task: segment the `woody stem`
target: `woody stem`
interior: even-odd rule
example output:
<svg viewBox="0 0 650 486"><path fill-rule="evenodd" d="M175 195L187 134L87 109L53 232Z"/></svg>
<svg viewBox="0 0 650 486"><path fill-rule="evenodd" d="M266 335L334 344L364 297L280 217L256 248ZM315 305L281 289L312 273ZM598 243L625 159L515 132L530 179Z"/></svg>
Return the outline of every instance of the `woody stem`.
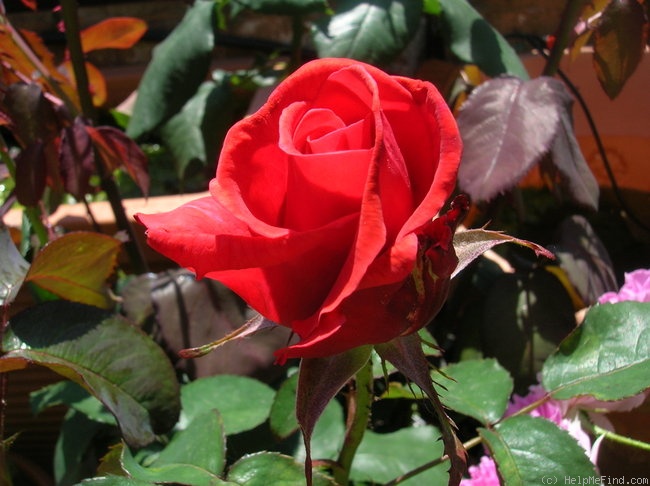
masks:
<svg viewBox="0 0 650 486"><path fill-rule="evenodd" d="M337 485L346 486L349 481L349 477L353 460L357 450L363 438L370 416L373 394L373 384L372 361L369 359L367 363L357 372L354 382L354 389L351 390L347 400L348 404L348 414L347 418L345 439L337 461L340 467L335 470L334 474Z"/></svg>

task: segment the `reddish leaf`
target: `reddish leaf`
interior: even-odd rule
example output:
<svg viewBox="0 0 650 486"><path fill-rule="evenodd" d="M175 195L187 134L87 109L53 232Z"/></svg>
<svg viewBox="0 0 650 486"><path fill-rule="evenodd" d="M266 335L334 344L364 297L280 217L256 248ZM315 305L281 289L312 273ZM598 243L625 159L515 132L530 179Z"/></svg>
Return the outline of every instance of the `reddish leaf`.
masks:
<svg viewBox="0 0 650 486"><path fill-rule="evenodd" d="M142 20L136 18L124 17L117 17L104 20L85 29L81 33L82 49L85 54L94 50L111 48L114 49L127 49L133 46L143 36L147 29L147 24Z"/></svg>
<svg viewBox="0 0 650 486"><path fill-rule="evenodd" d="M310 485L312 476L311 450L310 445L312 433L318 419L327 405L350 379L369 361L372 346L363 346L334 356L323 358L305 358L301 360L297 390L296 415L302 431L306 450L305 473L308 485Z"/></svg>
<svg viewBox="0 0 650 486"><path fill-rule="evenodd" d="M510 77L491 79L480 85L463 105L458 118L459 127L464 146L463 158L459 169L458 180L461 190L469 194L476 201L490 200L499 193L512 188L540 159L550 149L559 125L561 115L569 95L561 82L550 77L541 77L528 81Z"/></svg>
<svg viewBox="0 0 650 486"><path fill-rule="evenodd" d="M121 242L114 238L94 232L73 232L65 235L51 242L36 255L27 275L24 281L33 283L65 299L104 308L109 308L111 303L105 290L105 282L112 272L115 265Z"/></svg>
<svg viewBox="0 0 650 486"><path fill-rule="evenodd" d="M115 128L106 126L95 127L87 127L88 132L95 144L98 154L105 165L111 171L123 166L145 195L148 195L149 187L149 177L147 169L147 159L144 153L136 143L123 132Z"/></svg>
<svg viewBox="0 0 650 486"><path fill-rule="evenodd" d="M92 97L94 106L101 106L106 102L107 96L107 88L106 81L101 71L95 66L89 62L85 62L85 67L88 78L89 86L89 91ZM76 90L76 79L71 61L68 60L63 62L59 67L59 71L65 75L72 85Z"/></svg>
<svg viewBox="0 0 650 486"><path fill-rule="evenodd" d="M37 5L36 0L21 0L22 3L28 8L32 10L36 10L37 9Z"/></svg>
<svg viewBox="0 0 650 486"><path fill-rule="evenodd" d="M72 125L63 129L62 132L59 154L60 165L65 189L77 199L82 199L85 194L94 192L90 182L90 178L95 172L95 161L93 147L89 136L86 129L87 127L81 118L77 117Z"/></svg>
<svg viewBox="0 0 650 486"><path fill-rule="evenodd" d="M394 340L385 344L376 345L375 349L382 358L393 365L407 378L416 384L424 391L431 402L439 421L446 453L451 463L449 482L450 486L460 484L463 475L467 468L467 454L462 444L456 435L455 430L456 426L446 413L433 384L430 372L430 365L422 349L422 345L418 334L412 334Z"/></svg>
<svg viewBox="0 0 650 486"><path fill-rule="evenodd" d="M21 151L16 158L16 183L15 192L18 202L26 206L36 206L43 194L46 184L47 165L44 144L41 142L34 142Z"/></svg>
<svg viewBox="0 0 650 486"><path fill-rule="evenodd" d="M473 229L457 232L454 236L454 246L459 262L452 275L454 277L474 260L493 247L505 243L513 243L527 247L534 251L537 256L542 256L547 258L554 259L555 257L551 252L541 246L529 241L516 238L500 232L481 229Z"/></svg>
<svg viewBox="0 0 650 486"><path fill-rule="evenodd" d="M596 73L602 87L611 100L619 94L628 78L633 74L641 59L648 36L648 25L645 10L638 0L612 0L604 11L593 37L594 55L593 60Z"/></svg>

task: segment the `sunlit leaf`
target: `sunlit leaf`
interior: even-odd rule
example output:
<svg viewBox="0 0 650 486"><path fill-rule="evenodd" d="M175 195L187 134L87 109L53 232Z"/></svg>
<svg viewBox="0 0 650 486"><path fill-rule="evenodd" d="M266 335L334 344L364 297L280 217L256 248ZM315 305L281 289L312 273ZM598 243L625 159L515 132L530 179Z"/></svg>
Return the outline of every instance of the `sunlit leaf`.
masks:
<svg viewBox="0 0 650 486"><path fill-rule="evenodd" d="M562 112L566 110L566 100L570 96L561 82L549 77L540 77L526 82L513 77L491 79L476 88L462 107L458 119L458 123L464 146L463 156L458 175L459 187L476 201L489 200L516 185L551 147L560 125Z"/></svg>
<svg viewBox="0 0 650 486"><path fill-rule="evenodd" d="M313 32L313 37L319 57L345 57L376 64L389 61L403 50L414 35L420 24L422 9L422 0L382 0L368 1L345 0L337 2L335 14L316 23Z"/></svg>
<svg viewBox="0 0 650 486"><path fill-rule="evenodd" d="M459 231L455 233L453 242L455 251L458 258L459 262L452 275L453 278L477 258L487 251L496 246L505 243L512 243L532 249L538 257L543 257L554 259L554 255L546 249L535 243L510 236L501 232L482 229L471 229L469 230Z"/></svg>
<svg viewBox="0 0 650 486"><path fill-rule="evenodd" d="M391 433L376 433L370 430L366 431L361 444L356 452L351 472L351 479L360 483L384 483L434 460L443 456L443 446L440 433L435 427L427 426L405 428ZM408 486L433 485L444 485L448 483L448 465L442 463L398 484Z"/></svg>
<svg viewBox="0 0 650 486"><path fill-rule="evenodd" d="M21 369L32 363L47 367L84 387L104 404L116 418L126 442L138 448L151 442L156 434L168 431L177 420L180 408L179 389L174 370L164 352L146 335L119 316L93 306L58 300L47 302L31 307L12 318L4 335L3 346L5 353L0 360L0 372Z"/></svg>
<svg viewBox="0 0 650 486"><path fill-rule="evenodd" d="M98 399L92 395L86 390L75 382L67 380L62 381L52 384L30 393L30 404L34 415L41 413L44 409L60 405L64 405L81 413L90 419L96 422L112 425L116 425L115 419Z"/></svg>
<svg viewBox="0 0 650 486"><path fill-rule="evenodd" d="M221 475L225 465L226 439L220 414L217 410L211 410L195 417L185 429L176 431L169 442L150 464L150 468L155 469L167 466L184 464L198 467L216 475Z"/></svg>
<svg viewBox="0 0 650 486"><path fill-rule="evenodd" d="M136 183L146 197L149 193L149 186L150 180L148 170L148 159L137 143L122 131L113 127L107 126L92 127L88 126L86 128L95 145L98 155L109 171L111 171L119 167L124 167L130 176Z"/></svg>
<svg viewBox="0 0 650 486"><path fill-rule="evenodd" d="M0 306L4 306L12 302L15 298L23 282L29 268L29 263L23 258L13 242L11 236L9 229L0 223Z"/></svg>
<svg viewBox="0 0 650 486"><path fill-rule="evenodd" d="M513 382L508 372L494 359L486 359L482 360L468 360L452 364L442 369L444 376L433 370L432 377L442 387L439 393L442 402L445 406L455 411L475 418L483 424L487 425L495 422L501 418L505 412L513 387ZM450 379L445 378L447 375Z"/></svg>
<svg viewBox="0 0 650 486"><path fill-rule="evenodd" d="M194 161L203 165L215 163L216 159L226 133L235 121L240 118L243 107L241 102L231 88L230 76L222 72L216 75L216 80L203 83L193 97L185 104L180 112L169 119L160 129L162 139L174 157L178 177L182 179L188 166Z"/></svg>
<svg viewBox="0 0 650 486"><path fill-rule="evenodd" d="M647 20L643 5L637 0L612 0L604 10L593 36L594 55L593 59L594 67L600 83L609 98L614 99L620 92L626 82L636 69L642 58L648 36Z"/></svg>
<svg viewBox="0 0 650 486"><path fill-rule="evenodd" d="M228 475L228 480L234 484L250 486L268 486L271 477L273 485L295 485L304 484L305 479L302 465L298 463L291 457L271 452L262 452L248 455L241 459L231 466ZM335 486L335 481L315 471L313 478L313 486Z"/></svg>
<svg viewBox="0 0 650 486"><path fill-rule="evenodd" d="M550 391L555 399L566 399L583 395L590 395L600 400L617 400L635 395L650 386L650 303L628 302L622 302L615 304L604 304L593 307L587 314L583 323L561 343L558 351L548 358L543 369L543 384L545 389Z"/></svg>
<svg viewBox="0 0 650 486"><path fill-rule="evenodd" d="M81 35L82 49L84 53L100 49L128 49L138 42L147 30L147 26L146 22L140 19L128 17L115 17L103 20L81 31Z"/></svg>
<svg viewBox="0 0 650 486"><path fill-rule="evenodd" d="M295 405L298 377L298 373L295 373L284 381L277 392L270 411L269 424L274 434L281 438L286 438L298 430L299 426L295 412Z"/></svg>
<svg viewBox="0 0 650 486"><path fill-rule="evenodd" d="M487 75L493 77L505 74L515 76L524 80L529 78L528 74L518 55L505 38L495 29L465 0L438 0L442 13L442 20L449 42L449 47L452 51L461 61L471 64L475 64Z"/></svg>
<svg viewBox="0 0 650 486"><path fill-rule="evenodd" d="M505 486L544 484L545 480L556 478L561 481L567 478L578 478L585 484L594 484L599 478L595 476L594 466L590 461L586 453L572 436L547 419L523 415L506 419L493 430L479 429L479 433L497 464L500 476Z"/></svg>
<svg viewBox="0 0 650 486"><path fill-rule="evenodd" d="M181 394L184 420L191 422L201 415L213 409L218 410L223 420L225 433L229 435L253 429L267 420L275 392L267 385L250 377L226 375L219 375L210 377L200 378L182 387Z"/></svg>
<svg viewBox="0 0 650 486"><path fill-rule="evenodd" d="M121 242L114 238L94 232L73 232L56 239L44 247L35 257L31 267L26 277L26 281L33 283L65 299L96 306L108 308L111 304L106 292L105 283L112 272L115 265Z"/></svg>
<svg viewBox="0 0 650 486"><path fill-rule="evenodd" d="M125 447L122 452L122 456L121 461L124 469L128 472L130 477L142 481L146 481L150 484L159 484L163 483L198 486L214 486L231 485L232 483L223 481L215 474L201 467L190 464L167 464L156 467L145 467L136 461L128 447Z"/></svg>
<svg viewBox="0 0 650 486"><path fill-rule="evenodd" d="M138 87L138 94L127 130L128 135L136 139L156 129L173 115L177 113L194 94L208 73L213 50L216 24L215 13L215 5L213 1L200 0L194 3L180 22L163 42L155 48L152 60L149 64Z"/></svg>

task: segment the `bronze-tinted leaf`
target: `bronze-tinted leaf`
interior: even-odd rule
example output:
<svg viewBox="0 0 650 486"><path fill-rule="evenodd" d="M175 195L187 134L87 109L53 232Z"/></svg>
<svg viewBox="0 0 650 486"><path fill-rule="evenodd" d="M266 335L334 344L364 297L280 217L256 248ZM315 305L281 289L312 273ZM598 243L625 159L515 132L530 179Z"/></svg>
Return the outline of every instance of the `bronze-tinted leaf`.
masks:
<svg viewBox="0 0 650 486"><path fill-rule="evenodd" d="M147 29L147 24L143 20L129 17L113 17L99 22L83 30L81 34L82 49L84 53L100 49L127 49L133 46L143 36Z"/></svg>
<svg viewBox="0 0 650 486"><path fill-rule="evenodd" d="M635 70L641 60L648 36L648 24L644 8L638 0L612 0L604 11L593 37L594 54L593 61L595 70L601 85L608 96L613 99L619 94L627 80Z"/></svg>
<svg viewBox="0 0 650 486"><path fill-rule="evenodd" d="M65 235L51 242L37 254L25 279L65 299L105 308L110 307L111 303L106 293L105 282L112 272L115 265L121 242L114 238L94 232L73 232Z"/></svg>

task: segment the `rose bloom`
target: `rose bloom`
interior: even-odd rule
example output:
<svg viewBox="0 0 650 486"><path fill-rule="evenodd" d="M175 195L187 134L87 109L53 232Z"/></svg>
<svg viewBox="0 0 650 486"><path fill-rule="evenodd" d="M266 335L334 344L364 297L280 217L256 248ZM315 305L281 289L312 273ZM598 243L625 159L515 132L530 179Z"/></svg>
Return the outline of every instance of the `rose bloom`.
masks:
<svg viewBox="0 0 650 486"><path fill-rule="evenodd" d="M214 180L209 185L210 194L164 214L137 214L136 219L146 226L149 246L202 276L222 281L265 318L292 329L301 340L275 354L281 358L330 356L361 345L383 343L426 326L445 300L450 274L457 264L451 237L467 203L463 199L447 214L436 218L455 186L462 145L455 121L439 92L428 82L389 75L370 65L346 59L320 59L304 65L279 85L259 111L234 125L226 136Z"/></svg>

